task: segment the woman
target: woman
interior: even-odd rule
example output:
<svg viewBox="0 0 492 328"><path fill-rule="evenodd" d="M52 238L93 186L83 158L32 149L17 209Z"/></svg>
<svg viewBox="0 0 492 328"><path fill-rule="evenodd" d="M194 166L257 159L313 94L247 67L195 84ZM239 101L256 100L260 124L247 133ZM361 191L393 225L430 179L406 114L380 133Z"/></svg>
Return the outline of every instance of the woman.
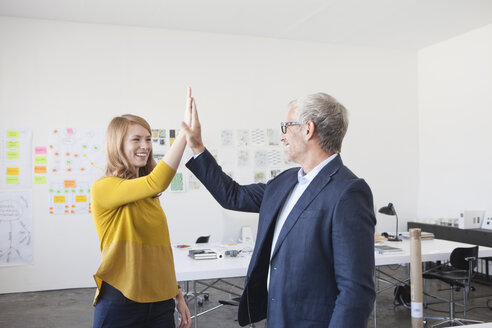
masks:
<svg viewBox="0 0 492 328"><path fill-rule="evenodd" d="M98 287L95 299L94 327L158 327L162 328L175 327L174 316L175 305L181 317L180 328L188 328L191 324L190 313L177 283L167 222L158 197L169 185L174 176L186 145L186 138L180 133L162 160L157 165L153 158L150 126L143 118L133 115L123 115L113 119L108 126L106 140L107 169L106 176L96 181L91 188L94 221L99 238L102 255L101 265L94 276ZM190 91L185 116L189 119L193 101Z"/></svg>

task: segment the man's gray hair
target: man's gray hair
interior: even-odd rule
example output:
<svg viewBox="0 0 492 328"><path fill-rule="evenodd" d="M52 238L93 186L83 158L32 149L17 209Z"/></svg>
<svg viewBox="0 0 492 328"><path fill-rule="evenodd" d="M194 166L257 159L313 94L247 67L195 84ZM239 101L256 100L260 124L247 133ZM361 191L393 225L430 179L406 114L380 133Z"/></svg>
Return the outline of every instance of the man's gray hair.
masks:
<svg viewBox="0 0 492 328"><path fill-rule="evenodd" d="M328 153L337 153L341 151L342 142L348 127L348 113L345 107L333 97L324 93L317 93L298 98L289 103L289 108L295 107L299 122L303 125L310 121L314 123L320 142L321 148Z"/></svg>

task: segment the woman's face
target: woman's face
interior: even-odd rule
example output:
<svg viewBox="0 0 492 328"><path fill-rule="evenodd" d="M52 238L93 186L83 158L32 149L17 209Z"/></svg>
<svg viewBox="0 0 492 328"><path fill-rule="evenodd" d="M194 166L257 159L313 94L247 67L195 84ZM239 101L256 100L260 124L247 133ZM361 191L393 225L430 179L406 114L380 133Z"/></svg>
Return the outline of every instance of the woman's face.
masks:
<svg viewBox="0 0 492 328"><path fill-rule="evenodd" d="M138 124L133 124L129 126L129 127L126 135L124 139L124 153L128 161L133 165L138 168L143 167L147 164L148 157L152 149L151 136L149 132L142 126Z"/></svg>

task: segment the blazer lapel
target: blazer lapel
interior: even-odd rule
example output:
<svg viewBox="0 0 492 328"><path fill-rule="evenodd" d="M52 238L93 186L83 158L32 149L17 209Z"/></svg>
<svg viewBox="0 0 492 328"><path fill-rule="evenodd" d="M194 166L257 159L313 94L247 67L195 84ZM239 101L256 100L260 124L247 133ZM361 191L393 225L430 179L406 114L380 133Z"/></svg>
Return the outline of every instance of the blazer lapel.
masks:
<svg viewBox="0 0 492 328"><path fill-rule="evenodd" d="M297 170L293 170L290 172L286 172L286 176L282 178L282 184L271 192L275 193L270 197L274 201L268 209L267 211L264 211L265 217L264 216L265 223L261 232L258 231L257 241L261 243L265 240L267 233L273 221L275 221L282 207L291 191L297 183Z"/></svg>
<svg viewBox="0 0 492 328"><path fill-rule="evenodd" d="M330 182L331 178L343 164L339 153L334 159L323 168L313 180L294 206L287 218L282 228L276 243L274 251L272 254L272 258L275 256L284 240L299 218L300 215L310 204L326 185Z"/></svg>

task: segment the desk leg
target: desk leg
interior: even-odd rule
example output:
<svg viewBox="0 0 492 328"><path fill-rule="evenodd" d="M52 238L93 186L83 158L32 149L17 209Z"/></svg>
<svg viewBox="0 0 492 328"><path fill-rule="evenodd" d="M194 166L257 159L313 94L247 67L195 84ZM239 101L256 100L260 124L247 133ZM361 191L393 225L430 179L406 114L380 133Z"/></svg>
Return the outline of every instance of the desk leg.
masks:
<svg viewBox="0 0 492 328"><path fill-rule="evenodd" d="M196 328L198 327L198 300L196 284L196 280L194 280L193 283L194 304L195 319L194 326Z"/></svg>

